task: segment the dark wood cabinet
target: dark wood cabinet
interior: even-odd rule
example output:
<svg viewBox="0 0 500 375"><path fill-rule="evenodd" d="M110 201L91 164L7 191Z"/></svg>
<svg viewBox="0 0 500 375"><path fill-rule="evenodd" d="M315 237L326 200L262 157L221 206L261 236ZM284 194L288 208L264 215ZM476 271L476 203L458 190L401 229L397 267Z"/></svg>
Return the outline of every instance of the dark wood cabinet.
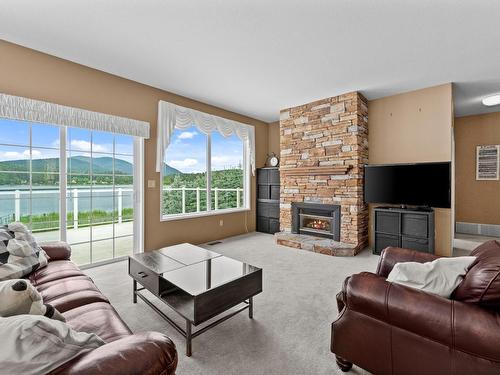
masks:
<svg viewBox="0 0 500 375"><path fill-rule="evenodd" d="M278 168L261 168L257 170L257 221L256 226L258 231L272 234L280 231L279 217L280 211L279 201L280 197L280 176Z"/></svg>
<svg viewBox="0 0 500 375"><path fill-rule="evenodd" d="M434 253L434 212L432 209L426 210L420 210L402 209L390 207L378 207L374 209L375 231L375 246L373 250L374 254L380 254L382 250L389 246L400 247L430 253Z"/></svg>

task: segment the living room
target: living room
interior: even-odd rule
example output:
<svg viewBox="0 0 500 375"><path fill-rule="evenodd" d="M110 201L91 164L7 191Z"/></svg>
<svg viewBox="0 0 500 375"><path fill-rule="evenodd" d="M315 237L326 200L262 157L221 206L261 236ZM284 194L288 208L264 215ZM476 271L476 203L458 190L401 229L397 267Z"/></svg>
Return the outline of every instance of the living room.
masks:
<svg viewBox="0 0 500 375"><path fill-rule="evenodd" d="M4 246L0 253L0 334L8 349L0 358L0 373L63 374L500 374L499 330L500 216L500 89L498 39L494 31L500 9L497 4L471 2L302 2L202 3L171 1L119 2L76 1L69 3L7 0L0 4L0 227Z"/></svg>

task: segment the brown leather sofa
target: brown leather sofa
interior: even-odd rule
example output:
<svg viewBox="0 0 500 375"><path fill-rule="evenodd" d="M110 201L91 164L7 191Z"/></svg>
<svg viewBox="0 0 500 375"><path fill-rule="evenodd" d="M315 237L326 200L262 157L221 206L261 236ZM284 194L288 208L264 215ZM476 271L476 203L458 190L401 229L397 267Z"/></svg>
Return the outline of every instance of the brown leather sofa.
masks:
<svg viewBox="0 0 500 375"><path fill-rule="evenodd" d="M45 303L49 303L59 310L66 319L67 324L78 331L94 333L102 338L106 344L92 351L83 354L52 371L51 375L72 374L103 374L107 375L142 374L159 374L166 375L175 374L178 358L174 343L166 336L157 332L150 332L133 334L117 313L108 300L98 289L91 279L87 276L70 260L71 250L67 244L62 242L54 242L41 245L50 257L50 261L46 267L32 273L29 278L32 283L42 295Z"/></svg>
<svg viewBox="0 0 500 375"><path fill-rule="evenodd" d="M386 281L388 275L396 263L405 261L426 262L436 259L434 255L398 248L387 248L382 252L376 274L366 272L354 275L346 279L343 289L337 296L339 316L332 324L331 351L336 354L338 366L344 371L349 371L353 363L374 374L435 375L500 375L500 242L489 241L479 247L470 254L477 257L464 279L454 292L450 300Z"/></svg>

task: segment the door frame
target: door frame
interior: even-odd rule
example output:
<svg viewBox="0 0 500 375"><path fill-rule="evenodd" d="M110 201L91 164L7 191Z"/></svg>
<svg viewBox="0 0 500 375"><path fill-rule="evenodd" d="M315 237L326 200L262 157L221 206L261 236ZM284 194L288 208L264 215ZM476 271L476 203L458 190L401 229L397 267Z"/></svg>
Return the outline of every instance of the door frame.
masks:
<svg viewBox="0 0 500 375"><path fill-rule="evenodd" d="M144 251L144 138L134 137L134 156L133 179L133 185L134 193L133 191L134 203L134 230L133 228L134 236L133 253L139 253Z"/></svg>

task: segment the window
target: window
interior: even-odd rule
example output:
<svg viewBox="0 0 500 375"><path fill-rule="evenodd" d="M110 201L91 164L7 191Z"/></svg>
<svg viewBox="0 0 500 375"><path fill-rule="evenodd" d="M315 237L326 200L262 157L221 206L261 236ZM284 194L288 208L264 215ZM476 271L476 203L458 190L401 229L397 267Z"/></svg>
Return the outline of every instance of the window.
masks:
<svg viewBox="0 0 500 375"><path fill-rule="evenodd" d="M133 236L133 137L83 129L67 128L67 167L68 171L67 180L67 240L72 246L74 259L81 264L94 263L127 255L132 252Z"/></svg>
<svg viewBox="0 0 500 375"><path fill-rule="evenodd" d="M211 208L216 210L220 209L235 208L243 207L243 189L244 185L243 164L244 147L242 142L235 134L225 138L218 133L213 133L211 137L212 150L211 159L211 167L212 203Z"/></svg>
<svg viewBox="0 0 500 375"><path fill-rule="evenodd" d="M0 119L0 224L7 224L13 221L20 221L28 226L37 240L43 241L64 239L72 245L72 260L81 265L90 264L131 254L134 241L134 137L130 136L84 129L14 120ZM61 201L65 191L66 199Z"/></svg>
<svg viewBox="0 0 500 375"><path fill-rule="evenodd" d="M15 221L20 221L33 231L36 237L45 240L58 240L60 236L59 205L60 200L59 145L59 127L55 126L10 120L0 119L0 221L2 225Z"/></svg>
<svg viewBox="0 0 500 375"><path fill-rule="evenodd" d="M249 170L246 146L236 135L225 137L217 132L213 132L208 135L199 131L195 125L184 129L175 129L170 143L166 151L162 175L162 218L166 219L213 214L226 210L247 209L249 200L247 196L247 182Z"/></svg>

